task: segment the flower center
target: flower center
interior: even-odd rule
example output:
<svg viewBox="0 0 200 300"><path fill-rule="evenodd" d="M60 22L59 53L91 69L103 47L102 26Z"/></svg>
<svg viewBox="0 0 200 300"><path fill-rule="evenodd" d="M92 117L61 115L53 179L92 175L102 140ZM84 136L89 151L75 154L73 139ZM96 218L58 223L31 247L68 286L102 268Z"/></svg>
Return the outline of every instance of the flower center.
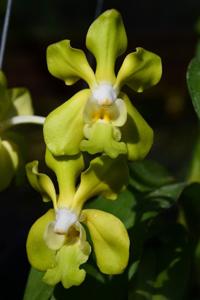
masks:
<svg viewBox="0 0 200 300"><path fill-rule="evenodd" d="M92 119L94 122L99 121L103 121L108 122L110 121L112 117L110 113L106 108L102 107L99 110L94 112L92 116Z"/></svg>
<svg viewBox="0 0 200 300"><path fill-rule="evenodd" d="M111 105L114 103L117 98L117 93L116 89L114 89L112 85L108 83L102 83L97 86L97 87L93 89L92 94L92 98L100 105L106 106Z"/></svg>
<svg viewBox="0 0 200 300"><path fill-rule="evenodd" d="M54 232L60 234L66 234L71 226L77 222L78 221L78 217L75 213L70 210L66 208L59 208L56 212L56 219L54 228Z"/></svg>

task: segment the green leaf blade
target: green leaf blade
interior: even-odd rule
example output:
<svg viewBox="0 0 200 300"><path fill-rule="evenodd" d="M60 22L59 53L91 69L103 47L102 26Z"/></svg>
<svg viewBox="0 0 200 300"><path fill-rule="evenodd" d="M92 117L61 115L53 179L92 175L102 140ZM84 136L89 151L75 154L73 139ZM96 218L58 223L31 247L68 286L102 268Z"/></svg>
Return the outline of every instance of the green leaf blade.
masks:
<svg viewBox="0 0 200 300"><path fill-rule="evenodd" d="M49 300L53 293L54 287L46 284L42 281L42 279L44 275L44 273L38 271L33 268L31 268L28 279L24 296L23 300Z"/></svg>

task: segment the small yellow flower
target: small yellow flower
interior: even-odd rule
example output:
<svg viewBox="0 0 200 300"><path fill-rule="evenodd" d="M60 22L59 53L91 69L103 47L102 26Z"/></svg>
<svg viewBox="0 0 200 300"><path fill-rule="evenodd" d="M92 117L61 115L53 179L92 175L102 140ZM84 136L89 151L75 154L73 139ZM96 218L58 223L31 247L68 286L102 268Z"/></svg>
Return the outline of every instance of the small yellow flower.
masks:
<svg viewBox="0 0 200 300"><path fill-rule="evenodd" d="M130 160L142 159L146 156L151 147L153 139L153 134L152 130L134 107L126 95L121 91L123 86L127 85L137 92L143 92L143 90L156 84L160 79L162 70L160 57L142 48L136 48L136 51L131 53L126 56L116 76L115 73L115 64L117 57L124 53L127 47L127 38L123 22L120 15L116 10L112 9L105 12L101 15L91 24L86 37L86 45L96 59L96 69L94 73L88 62L86 57L83 51L71 47L69 40L64 40L60 42L50 45L47 50L47 64L50 73L56 77L63 80L68 85L74 84L80 78L84 80L88 83L89 89L82 90L65 103L52 112L47 118L44 127L44 133L45 141L49 150L56 156L63 155L75 155L82 151L86 151L91 154L104 153L112 158L116 158L119 154L126 154Z"/></svg>
<svg viewBox="0 0 200 300"><path fill-rule="evenodd" d="M105 156L99 157L92 160L88 169L81 173L84 166L82 155L68 158L56 159L47 149L46 158L47 165L55 172L58 181L59 193L57 194L52 180L45 174L38 172L38 162L36 161L29 163L26 168L28 178L33 188L40 192L44 201L53 201L53 209L51 209L34 223L30 230L27 241L27 252L30 263L35 268L41 271L45 271L44 281L50 285L54 285L61 281L64 287L68 288L74 285L80 285L85 278L86 273L84 269L80 269L80 265L86 262L92 249L86 239L86 233L82 223L86 225L89 231L92 241L98 267L104 274L118 274L123 272L128 262L129 254L129 238L126 230L122 222L110 213L94 209L83 209L84 203L89 199L97 195L104 195L112 200L116 198L118 193L127 184L128 178L128 172L124 158L120 157L115 160L113 160ZM77 187L77 180L81 183Z"/></svg>

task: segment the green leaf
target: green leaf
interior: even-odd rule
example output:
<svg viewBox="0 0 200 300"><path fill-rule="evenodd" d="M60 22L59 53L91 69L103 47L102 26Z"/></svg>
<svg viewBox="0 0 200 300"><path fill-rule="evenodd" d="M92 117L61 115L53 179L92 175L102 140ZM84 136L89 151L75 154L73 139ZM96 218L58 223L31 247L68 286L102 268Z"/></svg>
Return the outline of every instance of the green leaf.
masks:
<svg viewBox="0 0 200 300"><path fill-rule="evenodd" d="M142 160L144 161L139 161L133 162L129 164L130 174L130 185L134 188L140 192L148 192L156 188L172 183L174 180L173 178L167 171L163 166L154 161L148 160Z"/></svg>
<svg viewBox="0 0 200 300"><path fill-rule="evenodd" d="M106 11L97 18L91 25L88 31L86 39L86 46L92 53L95 56L97 64L96 71L96 77L98 82L103 81L107 81L113 83L115 80L115 73L114 71L116 58L120 55L125 52L127 45L127 38L123 22L121 16L118 11L112 9Z"/></svg>
<svg viewBox="0 0 200 300"><path fill-rule="evenodd" d="M192 183L200 183L200 130L196 139L196 143L193 148L193 151L192 158L189 163L189 165L187 177L187 182Z"/></svg>
<svg viewBox="0 0 200 300"><path fill-rule="evenodd" d="M152 198L156 199L154 198L161 199L159 198L166 199L173 200L174 202L177 201L187 184L183 182L181 183L176 183L168 185L166 185L155 190L147 194L146 198L150 199Z"/></svg>
<svg viewBox="0 0 200 300"><path fill-rule="evenodd" d="M161 233L154 241L144 246L144 252L138 269L133 281L131 282L130 289L129 299L140 300L144 299L157 300L163 299L168 300L183 300L187 293L188 282L190 274L191 260L191 243L187 236L187 233L181 225L174 224L168 227L166 231Z"/></svg>
<svg viewBox="0 0 200 300"><path fill-rule="evenodd" d="M123 222L127 229L131 228L133 226L135 218L135 214L134 207L136 204L136 199L134 195L130 191L126 190L125 190L118 195L117 199L113 202L114 201L109 201L101 196L86 204L87 209L88 208L92 208L105 211L110 213L114 215L120 219Z"/></svg>
<svg viewBox="0 0 200 300"><path fill-rule="evenodd" d="M106 279L105 281L105 275L101 273L98 269L93 266L94 265L88 264L86 263L84 266L85 272L86 270L87 275L89 275L96 279L98 282L105 283Z"/></svg>
<svg viewBox="0 0 200 300"><path fill-rule="evenodd" d="M38 271L33 268L31 268L28 279L27 283L23 300L49 300L51 296L53 293L54 287L48 285L43 282L42 279L44 275L44 273Z"/></svg>
<svg viewBox="0 0 200 300"><path fill-rule="evenodd" d="M120 88L125 84L126 84L136 92L142 92L146 89L158 83L161 77L162 73L162 67L161 60L159 56L153 53L142 48L138 47L135 52L128 54L124 60L122 65L118 73L116 83L115 85Z"/></svg>
<svg viewBox="0 0 200 300"><path fill-rule="evenodd" d="M187 74L186 73L187 83L189 91L192 101L195 111L199 119L200 119L200 70L200 60L196 57L194 58L193 58L188 67Z"/></svg>
<svg viewBox="0 0 200 300"><path fill-rule="evenodd" d="M200 191L200 184L196 183L189 185L184 191L180 200L180 202L184 210L184 216L186 219L187 224L189 228L193 235L194 236L198 239L199 238L200 228L200 197L199 199Z"/></svg>

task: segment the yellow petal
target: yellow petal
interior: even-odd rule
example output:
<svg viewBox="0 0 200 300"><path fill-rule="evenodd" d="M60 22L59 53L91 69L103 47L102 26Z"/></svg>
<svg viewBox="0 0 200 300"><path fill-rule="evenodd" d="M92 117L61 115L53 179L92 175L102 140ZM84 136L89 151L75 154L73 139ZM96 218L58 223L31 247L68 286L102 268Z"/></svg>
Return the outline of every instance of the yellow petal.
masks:
<svg viewBox="0 0 200 300"><path fill-rule="evenodd" d="M70 99L50 113L47 117L44 124L44 137L47 147L53 155L57 156L64 155L77 155L80 151L79 146L80 142L83 138L83 128L84 124L83 119L83 113L86 103L90 96L90 91L88 88L77 93Z"/></svg>
<svg viewBox="0 0 200 300"><path fill-rule="evenodd" d="M91 251L89 243L83 238L79 238L75 243L70 243L65 245L57 252L56 259L56 266L53 268L48 270L44 275L43 280L50 285L54 285L61 281L65 288L69 288L72 286L77 286L81 284L85 279L86 273L84 269L80 269L80 265L87 261ZM84 231L84 229L82 226L81 230ZM82 236L86 236L83 233Z"/></svg>
<svg viewBox="0 0 200 300"><path fill-rule="evenodd" d="M97 264L102 273L109 274L118 274L123 272L127 265L129 256L129 243L130 245L128 234L125 227L121 221L113 215L109 213L98 210L92 209L87 209L82 211L82 217L89 230L93 244L97 262Z"/></svg>
<svg viewBox="0 0 200 300"><path fill-rule="evenodd" d="M128 183L129 174L125 156L120 156L115 159L111 159L103 154L101 157L98 157L92 160L89 167L86 171L82 173L81 178L80 184L74 197L72 204L72 208L79 213L85 201L97 195L102 195L114 201L117 197L117 195Z"/></svg>
<svg viewBox="0 0 200 300"><path fill-rule="evenodd" d="M96 71L96 77L98 82L107 81L111 83L115 83L115 73L114 71L116 58L125 52L127 45L127 38L123 22L121 16L118 11L112 9L106 11L97 18L91 25L88 31L86 39L86 46L92 53L95 56L97 64Z"/></svg>
<svg viewBox="0 0 200 300"><path fill-rule="evenodd" d="M49 223L53 221L55 218L54 210L50 208L50 210L36 221L32 226L29 232L26 246L27 248L27 253L30 264L35 268L41 271L45 271L50 268L54 267L55 263L56 263L55 258L56 251L55 253L55 251L48 248L45 242L44 238L44 234Z"/></svg>
<svg viewBox="0 0 200 300"><path fill-rule="evenodd" d="M51 201L51 199L53 203L55 208L56 208L56 193L53 182L51 181L50 177L43 173L39 173L38 170L38 161L34 161L29 163L26 165L26 171L28 179L32 187L37 191L41 193L44 202Z"/></svg>
<svg viewBox="0 0 200 300"><path fill-rule="evenodd" d="M58 206L63 207L68 207L68 206L73 199L75 193L77 181L77 179L84 167L84 162L82 154L80 154L73 156L63 156L57 157L53 156L51 152L50 152L47 148L45 157L46 163L49 168L55 172L57 179L59 188L58 205Z"/></svg>
<svg viewBox="0 0 200 300"><path fill-rule="evenodd" d="M90 88L95 83L95 79L94 74L91 68L88 63L87 59L83 51L78 49L72 48L69 40L62 40L62 41L55 43L51 45L47 48L47 63L49 72L54 76L60 79L64 80L67 85L71 85L81 78L85 80L89 84Z"/></svg>
<svg viewBox="0 0 200 300"><path fill-rule="evenodd" d="M19 161L17 146L13 143L9 141L0 139L0 191L8 187L18 167Z"/></svg>
<svg viewBox="0 0 200 300"><path fill-rule="evenodd" d="M142 159L147 155L151 148L153 141L153 131L151 128L136 109L132 104L127 95L121 93L121 97L124 101L126 105L128 114L127 121L124 126L120 128L122 136L121 141L125 143L127 147L128 157L129 160L138 160Z"/></svg>
<svg viewBox="0 0 200 300"><path fill-rule="evenodd" d="M115 86L120 89L122 85L126 84L130 87L137 92L142 92L146 89L158 83L161 77L162 69L161 60L159 56L153 53L142 48L136 48L136 52L131 53L127 55L118 73L116 81Z"/></svg>

